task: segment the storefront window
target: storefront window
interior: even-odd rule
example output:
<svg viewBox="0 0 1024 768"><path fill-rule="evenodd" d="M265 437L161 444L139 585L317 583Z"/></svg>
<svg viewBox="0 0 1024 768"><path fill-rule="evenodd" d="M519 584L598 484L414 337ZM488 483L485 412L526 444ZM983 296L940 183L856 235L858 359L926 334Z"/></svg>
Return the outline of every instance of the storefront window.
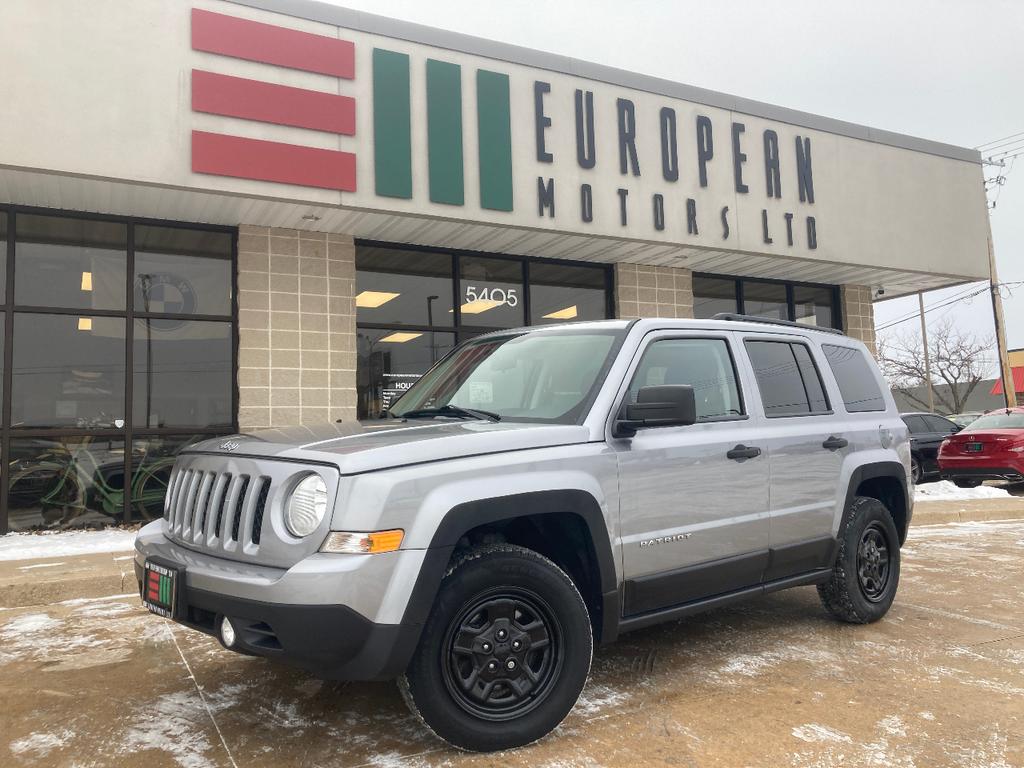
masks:
<svg viewBox="0 0 1024 768"><path fill-rule="evenodd" d="M766 283L754 281L743 281L743 296L744 314L780 320L789 320L789 310L785 284L776 283Z"/></svg>
<svg viewBox="0 0 1024 768"><path fill-rule="evenodd" d="M134 300L136 312L167 314L202 315L228 315L231 311L232 288L231 271L231 235L223 232L210 232L171 227L139 226L135 228Z"/></svg>
<svg viewBox="0 0 1024 768"><path fill-rule="evenodd" d="M356 250L356 289L358 352L357 373L357 414L360 419L378 418L403 392L457 344L494 329L583 320L610 318L611 271L607 266L566 264L515 257L493 258L478 255L360 243Z"/></svg>
<svg viewBox="0 0 1024 768"><path fill-rule="evenodd" d="M358 415L360 419L377 418L433 365L455 346L455 337L452 333L425 331L405 331L358 329L357 334L358 374Z"/></svg>
<svg viewBox="0 0 1024 768"><path fill-rule="evenodd" d="M710 318L719 313L734 313L738 312L737 293L737 281L733 279L727 279L693 276L694 318Z"/></svg>
<svg viewBox="0 0 1024 768"><path fill-rule="evenodd" d="M608 315L606 276L602 271L591 268L541 262L529 264L530 324L551 324L563 322L605 319Z"/></svg>
<svg viewBox="0 0 1024 768"><path fill-rule="evenodd" d="M830 287L800 286L794 286L793 292L794 300L794 320L802 323L827 327L833 327L835 318L833 313L834 289Z"/></svg>
<svg viewBox="0 0 1024 768"><path fill-rule="evenodd" d="M173 456L188 442L236 431L234 280L234 232L227 229L144 224L126 218L55 215L44 212L0 207L0 242L13 237L15 270L5 273L6 258L0 258L0 370L3 412L10 410L10 422L0 425L0 441L8 460L0 487L0 535L8 530L90 527L158 516ZM3 370L4 345L12 366ZM14 295L10 305L3 285Z"/></svg>
<svg viewBox="0 0 1024 768"><path fill-rule="evenodd" d="M232 421L231 396L233 375L232 360L231 325L224 322L153 319L135 321L134 345L133 410L134 423L138 428L231 426Z"/></svg>
<svg viewBox="0 0 1024 768"><path fill-rule="evenodd" d="M10 443L9 482L7 498L9 529L19 531L41 528L58 529L77 527L94 527L122 522L124 509L124 442L122 438L96 436L92 437L40 437L12 439Z"/></svg>
<svg viewBox="0 0 1024 768"><path fill-rule="evenodd" d="M445 254L417 251L367 247L357 249L356 266L356 301L358 322L372 324L412 324L424 326L451 326L455 323L452 310L453 290L452 256Z"/></svg>
<svg viewBox="0 0 1024 768"><path fill-rule="evenodd" d="M6 280L7 258L7 224L8 216L6 212L0 209L0 304L6 303Z"/></svg>
<svg viewBox="0 0 1024 768"><path fill-rule="evenodd" d="M15 299L17 305L55 307L88 310L123 310L125 306L125 281L127 258L127 228L125 224L63 217L19 214L16 218L15 272L16 276Z"/></svg>
<svg viewBox="0 0 1024 768"><path fill-rule="evenodd" d="M16 312L14 316L12 379L11 427L84 428L122 428L125 421L125 319L69 314L41 314Z"/></svg>
<svg viewBox="0 0 1024 768"><path fill-rule="evenodd" d="M522 261L471 257L460 258L460 275L458 299L460 303L461 325L495 328L520 326L524 324L523 280Z"/></svg>

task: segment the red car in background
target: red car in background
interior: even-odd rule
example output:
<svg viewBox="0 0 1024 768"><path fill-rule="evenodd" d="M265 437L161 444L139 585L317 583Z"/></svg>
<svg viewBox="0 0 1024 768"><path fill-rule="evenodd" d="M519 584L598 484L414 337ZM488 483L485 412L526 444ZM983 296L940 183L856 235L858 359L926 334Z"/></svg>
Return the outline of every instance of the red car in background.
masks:
<svg viewBox="0 0 1024 768"><path fill-rule="evenodd" d="M941 477L950 480L960 487L976 487L986 480L1024 481L1024 406L987 413L970 424L962 431L949 437L942 442L938 454L938 461Z"/></svg>

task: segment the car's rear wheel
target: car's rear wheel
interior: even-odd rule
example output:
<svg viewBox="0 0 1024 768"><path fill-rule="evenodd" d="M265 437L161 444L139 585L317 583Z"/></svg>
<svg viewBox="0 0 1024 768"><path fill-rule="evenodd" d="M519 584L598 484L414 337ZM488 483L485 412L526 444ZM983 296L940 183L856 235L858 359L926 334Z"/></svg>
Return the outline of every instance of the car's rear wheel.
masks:
<svg viewBox="0 0 1024 768"><path fill-rule="evenodd" d="M914 485L922 484L923 476L923 469L920 460L915 456L911 456L911 478Z"/></svg>
<svg viewBox="0 0 1024 768"><path fill-rule="evenodd" d="M436 735L458 748L475 751L492 751L522 746L539 739L555 728L572 709L588 677L592 652L592 630L586 606L570 577L551 561L531 550L511 545L497 545L471 551L457 560L445 577L408 670L398 684L410 708Z"/></svg>
<svg viewBox="0 0 1024 768"><path fill-rule="evenodd" d="M839 536L839 551L830 580L818 586L819 595L824 606L835 618L852 623L869 623L881 619L889 609L897 592L900 570L900 545L899 536L890 512L879 500L868 497L855 497Z"/></svg>
<svg viewBox="0 0 1024 768"><path fill-rule="evenodd" d="M957 487L966 489L979 487L982 483L982 480L975 478L966 478L964 479L954 479L954 483Z"/></svg>

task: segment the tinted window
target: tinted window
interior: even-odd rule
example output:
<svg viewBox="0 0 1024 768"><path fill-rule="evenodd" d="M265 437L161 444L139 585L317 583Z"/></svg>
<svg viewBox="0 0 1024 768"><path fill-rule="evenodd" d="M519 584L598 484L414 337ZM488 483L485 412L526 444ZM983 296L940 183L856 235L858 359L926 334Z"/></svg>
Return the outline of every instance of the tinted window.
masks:
<svg viewBox="0 0 1024 768"><path fill-rule="evenodd" d="M836 379L847 411L852 412L884 411L886 406L883 396L873 372L862 351L855 348L825 344L822 349Z"/></svg>
<svg viewBox="0 0 1024 768"><path fill-rule="evenodd" d="M806 414L828 410L827 402L816 370L804 345L770 341L747 341L746 346L756 377L766 415L772 417Z"/></svg>
<svg viewBox="0 0 1024 768"><path fill-rule="evenodd" d="M124 224L93 220L31 215L18 215L16 221L17 236L15 260L15 301L19 305L58 307L81 309L124 310L126 296L127 228Z"/></svg>
<svg viewBox="0 0 1024 768"><path fill-rule="evenodd" d="M738 309L735 280L694 276L693 281L693 305L695 318L710 318L719 313L736 313Z"/></svg>
<svg viewBox="0 0 1024 768"><path fill-rule="evenodd" d="M133 363L133 418L135 428L229 426L232 422L232 363L231 324L226 322L188 321L161 319L135 321Z"/></svg>
<svg viewBox="0 0 1024 768"><path fill-rule="evenodd" d="M452 308L452 257L446 254L367 247L359 247L356 256L356 301L358 322L417 325L450 326L454 323Z"/></svg>
<svg viewBox="0 0 1024 768"><path fill-rule="evenodd" d="M956 425L952 422L944 418L938 416L926 415L923 418L931 431L942 433L953 433L956 429Z"/></svg>
<svg viewBox="0 0 1024 768"><path fill-rule="evenodd" d="M667 385L688 385L694 388L698 420L741 415L743 411L733 363L726 341L719 339L664 339L652 343L644 353L630 386L628 396L630 402L636 402L638 392L641 387Z"/></svg>
<svg viewBox="0 0 1024 768"><path fill-rule="evenodd" d="M922 434L931 431L923 417L916 415L912 415L908 416L902 416L903 420L912 434Z"/></svg>
<svg viewBox="0 0 1024 768"><path fill-rule="evenodd" d="M763 283L751 281L743 281L743 313L750 315L754 315L774 319L789 320L789 310L785 284Z"/></svg>
<svg viewBox="0 0 1024 768"><path fill-rule="evenodd" d="M231 235L226 233L140 225L135 228L135 273L133 277L135 311L162 314L193 315L230 315L232 294L231 271Z"/></svg>
<svg viewBox="0 0 1024 768"><path fill-rule="evenodd" d="M120 428L125 420L125 320L121 318L69 315L16 313L14 317L13 339L12 426L31 427Z"/></svg>
<svg viewBox="0 0 1024 768"><path fill-rule="evenodd" d="M607 315L607 300L605 271L599 269L547 263L532 263L529 267L531 324L552 324L561 322L604 319ZM471 323L465 316L462 323Z"/></svg>

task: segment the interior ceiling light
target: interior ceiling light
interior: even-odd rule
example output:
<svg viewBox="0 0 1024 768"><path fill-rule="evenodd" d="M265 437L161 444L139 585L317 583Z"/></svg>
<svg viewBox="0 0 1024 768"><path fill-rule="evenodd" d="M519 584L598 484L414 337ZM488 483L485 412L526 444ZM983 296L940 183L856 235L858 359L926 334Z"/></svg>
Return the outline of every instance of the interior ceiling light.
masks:
<svg viewBox="0 0 1024 768"><path fill-rule="evenodd" d="M78 320L78 330L83 331L92 331L92 318L84 317L80 317Z"/></svg>
<svg viewBox="0 0 1024 768"><path fill-rule="evenodd" d="M92 273L88 271L83 271L81 278L81 291L92 291L93 289Z"/></svg>
<svg viewBox="0 0 1024 768"><path fill-rule="evenodd" d="M461 305L460 310L461 314L479 314L490 310L501 305L505 302L489 299L478 299Z"/></svg>
<svg viewBox="0 0 1024 768"><path fill-rule="evenodd" d="M378 340L382 343L405 343L423 335L422 333L416 332L395 332Z"/></svg>
<svg viewBox="0 0 1024 768"><path fill-rule="evenodd" d="M359 293L356 298L356 306L364 308L377 308L399 296L401 293L370 291L366 290Z"/></svg>
<svg viewBox="0 0 1024 768"><path fill-rule="evenodd" d="M578 314L577 305L573 305L562 309L542 316L546 319L567 320L576 318Z"/></svg>

